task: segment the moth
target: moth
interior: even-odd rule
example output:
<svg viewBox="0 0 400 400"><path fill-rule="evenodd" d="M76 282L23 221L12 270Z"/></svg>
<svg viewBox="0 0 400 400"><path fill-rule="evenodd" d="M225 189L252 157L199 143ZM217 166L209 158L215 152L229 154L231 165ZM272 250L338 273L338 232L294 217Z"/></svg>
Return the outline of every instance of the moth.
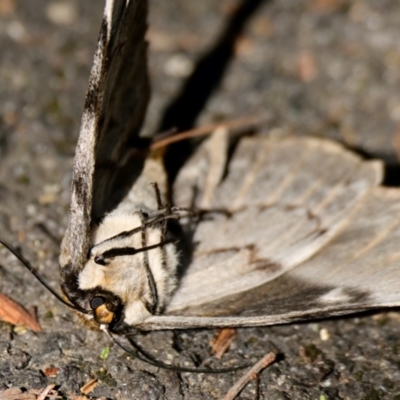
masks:
<svg viewBox="0 0 400 400"><path fill-rule="evenodd" d="M149 144L138 136L145 116L150 92L146 65L145 19L147 3L142 0L107 0L89 84L73 168L69 225L61 246L60 265L62 301L81 315L86 323L107 333L115 340L114 334L129 336L139 331L198 328L262 326L351 313L376 308L400 306L400 190L381 187L383 168L379 161L366 161L334 142L312 138L294 138L273 139L266 136L246 137L232 142L227 131L221 128L203 142L179 172L171 188L163 166L163 150L149 150ZM169 197L174 206L167 206Z"/></svg>

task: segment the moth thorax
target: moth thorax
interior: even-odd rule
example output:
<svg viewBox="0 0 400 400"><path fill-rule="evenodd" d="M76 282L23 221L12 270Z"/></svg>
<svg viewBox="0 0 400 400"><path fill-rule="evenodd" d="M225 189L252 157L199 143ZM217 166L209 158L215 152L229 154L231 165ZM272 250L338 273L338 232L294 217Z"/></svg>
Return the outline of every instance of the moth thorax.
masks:
<svg viewBox="0 0 400 400"><path fill-rule="evenodd" d="M165 244L163 228L156 226L143 228L143 222L139 213L130 214L115 212L106 216L102 223L92 231L92 246L89 259L79 275L79 289L86 290L100 288L114 294L120 298L122 302L125 323L133 324L139 323L153 313L160 313L168 303L176 286L176 272L178 264L178 257L174 243ZM108 324L112 322L113 316L106 304L94 309L94 317L100 323ZM135 233L128 235L121 235L121 232L131 232Z"/></svg>

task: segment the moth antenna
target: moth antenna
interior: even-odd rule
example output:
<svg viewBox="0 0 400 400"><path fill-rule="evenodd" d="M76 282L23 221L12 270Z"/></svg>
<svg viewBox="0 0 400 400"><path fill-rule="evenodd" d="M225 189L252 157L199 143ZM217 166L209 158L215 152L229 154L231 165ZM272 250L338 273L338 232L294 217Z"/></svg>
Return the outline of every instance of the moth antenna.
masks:
<svg viewBox="0 0 400 400"><path fill-rule="evenodd" d="M6 242L2 239L0 239L0 243L12 253L33 275L40 283L62 303L68 307L76 311L83 313L87 313L86 311L71 304L66 301L58 294L56 290L51 287L30 263L30 262L25 259L15 248Z"/></svg>
<svg viewBox="0 0 400 400"><path fill-rule="evenodd" d="M146 246L141 248L134 248L130 247L118 248L113 248L102 253L100 257L105 258L103 259L109 258L127 255L134 255L142 252L146 252L150 250L165 246L171 243L175 243L176 241L172 239L168 239L160 242L153 245Z"/></svg>
<svg viewBox="0 0 400 400"><path fill-rule="evenodd" d="M155 141L150 145L150 150L154 150L165 147L173 143L195 137L206 135L211 133L217 129L222 127L228 129L250 127L257 125L260 125L268 119L264 117L251 116L247 117L244 117L220 123L213 124L196 128L176 134L172 136L162 137L156 137Z"/></svg>
<svg viewBox="0 0 400 400"><path fill-rule="evenodd" d="M125 231L118 234L102 241L93 246L92 249L99 245L119 239L123 239L127 237L131 236L142 231L142 229L150 227L170 219L179 219L184 217L176 212L177 213L165 215L165 212L161 215L154 218L140 226L129 231ZM187 211L189 214L190 209L181 208L183 209L177 211ZM187 215L190 216L190 214Z"/></svg>
<svg viewBox="0 0 400 400"><path fill-rule="evenodd" d="M136 358L146 363L160 368L177 372L200 373L207 373L212 374L227 373L232 372L243 369L248 368L251 364L246 364L235 367L219 369L197 368L189 368L183 367L167 364L161 361L157 360L151 355L141 348L132 338L126 337L127 339L133 347L133 349L128 348L120 342L112 335L110 331L104 328L104 331L115 344L131 356L131 357Z"/></svg>
<svg viewBox="0 0 400 400"><path fill-rule="evenodd" d="M171 128L167 130L156 133L153 137L153 141L156 142L172 136L173 135L177 134L178 130L178 128L174 126L174 127Z"/></svg>

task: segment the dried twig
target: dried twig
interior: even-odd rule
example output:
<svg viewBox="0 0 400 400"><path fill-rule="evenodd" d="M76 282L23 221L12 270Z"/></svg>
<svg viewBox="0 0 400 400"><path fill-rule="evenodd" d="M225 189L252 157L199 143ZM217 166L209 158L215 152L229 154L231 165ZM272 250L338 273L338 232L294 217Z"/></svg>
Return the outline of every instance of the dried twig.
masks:
<svg viewBox="0 0 400 400"><path fill-rule="evenodd" d="M49 385L38 395L37 400L45 400L49 393L49 392L53 390L56 385L54 384L50 384L52 385Z"/></svg>
<svg viewBox="0 0 400 400"><path fill-rule="evenodd" d="M276 353L271 352L266 355L260 360L243 375L230 389L223 399L224 400L234 400L241 391L249 382L251 380L257 375L265 368L271 364L276 360Z"/></svg>
<svg viewBox="0 0 400 400"><path fill-rule="evenodd" d="M237 335L235 329L229 328L225 328L220 330L216 336L210 342L214 355L217 359L221 359L224 354L229 348L235 339Z"/></svg>
<svg viewBox="0 0 400 400"><path fill-rule="evenodd" d="M98 381L99 380L95 379L90 380L90 381L80 388L81 393L82 393L86 395L93 391L98 385Z"/></svg>

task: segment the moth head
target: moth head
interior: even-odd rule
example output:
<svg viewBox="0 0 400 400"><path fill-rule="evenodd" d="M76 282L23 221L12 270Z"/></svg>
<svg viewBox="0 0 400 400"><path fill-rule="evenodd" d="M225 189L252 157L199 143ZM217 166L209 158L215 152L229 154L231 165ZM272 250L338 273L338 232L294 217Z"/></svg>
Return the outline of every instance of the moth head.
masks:
<svg viewBox="0 0 400 400"><path fill-rule="evenodd" d="M107 303L107 299L103 296L95 296L91 299L90 303L96 322L100 324L104 324L108 325L111 324L114 319L115 313L111 307Z"/></svg>
<svg viewBox="0 0 400 400"><path fill-rule="evenodd" d="M89 321L90 326L96 328L106 327L115 332L121 330L123 326L138 326L147 318L162 311L176 286L176 276L175 271L178 264L178 258L174 240L165 236L162 228L155 224L147 223L143 225L137 214L130 215L109 214L99 227L93 231L92 245L82 268L75 268L69 263L61 268L62 274L61 284L63 292L69 301L82 311L85 322ZM162 224L165 217L161 215Z"/></svg>
<svg viewBox="0 0 400 400"><path fill-rule="evenodd" d="M78 279L78 275L75 269L68 265L62 268L62 281L61 288L65 296L86 325L92 329L100 329L103 327L115 332L119 332L122 328L124 311L124 305L120 297L111 292L100 287L96 287L86 290L79 289Z"/></svg>

